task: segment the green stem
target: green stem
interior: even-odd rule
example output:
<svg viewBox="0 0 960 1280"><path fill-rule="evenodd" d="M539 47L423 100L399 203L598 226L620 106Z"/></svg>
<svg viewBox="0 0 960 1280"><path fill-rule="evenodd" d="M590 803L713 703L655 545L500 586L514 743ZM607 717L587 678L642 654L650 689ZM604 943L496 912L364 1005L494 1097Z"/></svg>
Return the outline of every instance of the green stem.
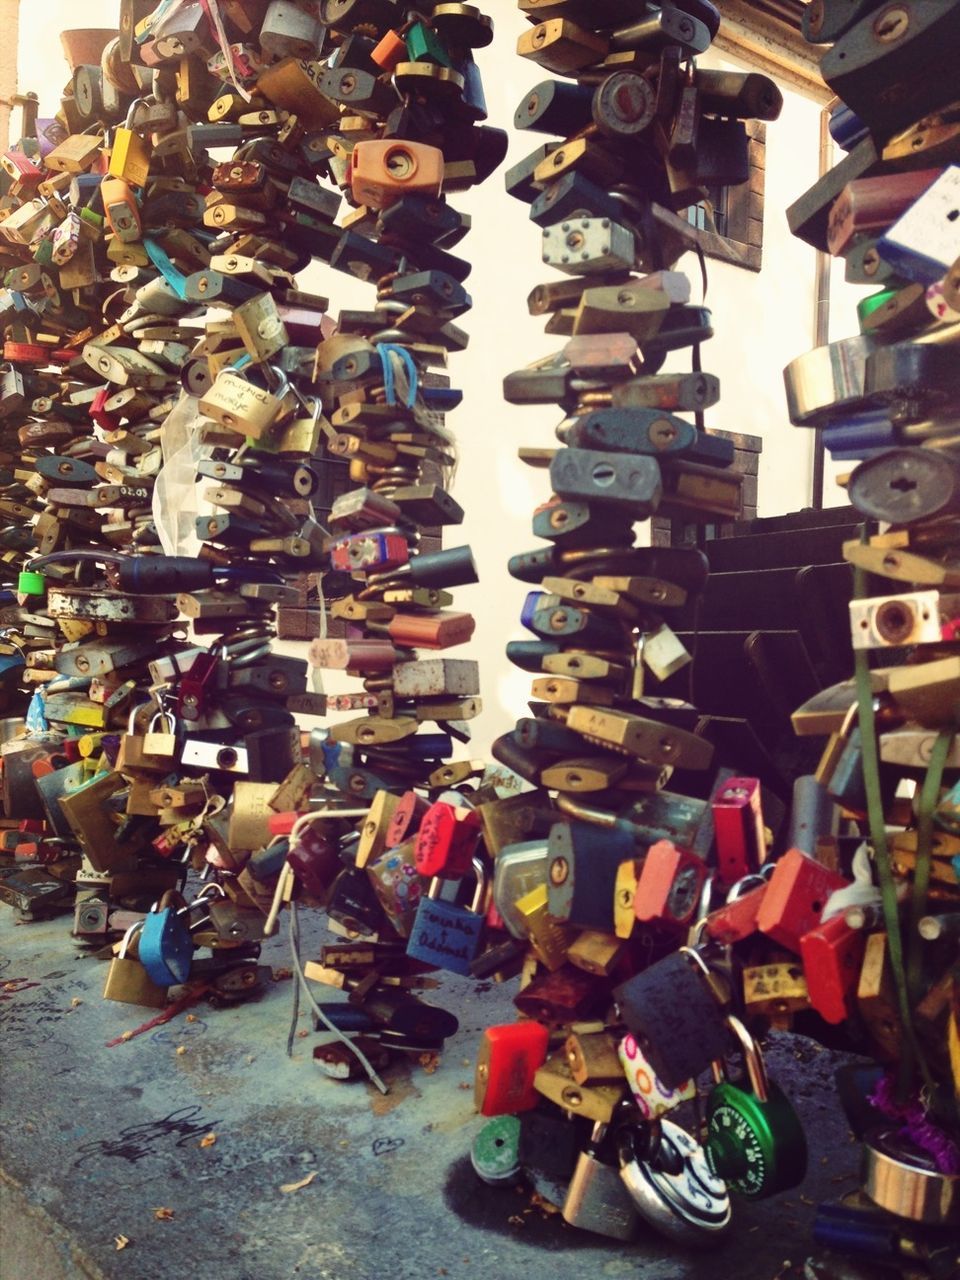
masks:
<svg viewBox="0 0 960 1280"><path fill-rule="evenodd" d="M908 996L913 1008L922 997L922 941L918 929L919 922L925 913L930 880L934 815L939 796L943 772L953 737L952 732L944 730L938 735L932 751L918 804L918 835L907 945L906 977Z"/></svg>
<svg viewBox="0 0 960 1280"><path fill-rule="evenodd" d="M890 964L904 1037L903 1051L899 1059L898 1092L903 1101L915 1087L914 1071L918 1067L926 1085L932 1089L933 1082L919 1047L913 1026L911 1006L907 985L896 888L888 846L879 774L879 760L869 663L867 651L860 649L854 653L863 774L867 801L868 821L877 869ZM854 599L865 597L866 575L858 566L854 571ZM865 526L860 535L866 540Z"/></svg>

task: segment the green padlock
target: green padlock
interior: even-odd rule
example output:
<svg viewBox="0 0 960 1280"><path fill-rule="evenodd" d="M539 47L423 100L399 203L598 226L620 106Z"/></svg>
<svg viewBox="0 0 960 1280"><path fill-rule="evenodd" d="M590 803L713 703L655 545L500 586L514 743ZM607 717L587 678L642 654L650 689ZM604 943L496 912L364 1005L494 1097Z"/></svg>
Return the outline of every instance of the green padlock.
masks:
<svg viewBox="0 0 960 1280"><path fill-rule="evenodd" d="M476 1173L485 1182L492 1185L510 1184L518 1179L521 1167L519 1157L520 1121L516 1115L502 1115L494 1118L484 1125L474 1139L471 1151L471 1162Z"/></svg>
<svg viewBox="0 0 960 1280"><path fill-rule="evenodd" d="M433 29L422 22L414 22L406 34L406 47L409 60L413 62L428 62L445 67L451 67L451 61L448 53L439 37Z"/></svg>
<svg viewBox="0 0 960 1280"><path fill-rule="evenodd" d="M18 578L18 593L25 595L42 596L46 593L46 578L42 573L35 571L20 571Z"/></svg>
<svg viewBox="0 0 960 1280"><path fill-rule="evenodd" d="M708 1162L713 1172L725 1181L730 1190L750 1199L767 1198L802 1183L807 1168L807 1145L802 1125L792 1105L780 1088L768 1079L760 1048L739 1019L731 1016L726 1020L742 1048L749 1089L726 1079L722 1061L714 1062L712 1067L716 1083L707 1100L707 1130L705 1148Z"/></svg>

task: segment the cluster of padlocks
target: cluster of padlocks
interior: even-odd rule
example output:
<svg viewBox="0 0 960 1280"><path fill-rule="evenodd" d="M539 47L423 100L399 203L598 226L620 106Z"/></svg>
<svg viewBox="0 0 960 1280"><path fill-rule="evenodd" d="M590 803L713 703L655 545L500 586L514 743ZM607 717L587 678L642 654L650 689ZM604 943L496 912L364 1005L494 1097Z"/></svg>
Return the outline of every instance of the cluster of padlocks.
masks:
<svg viewBox="0 0 960 1280"><path fill-rule="evenodd" d="M519 37L518 52L566 78L537 84L516 112L517 126L554 136L508 173L507 184L542 230L543 260L567 277L535 288L528 304L564 342L559 352L505 378L505 396L512 403L556 403L565 415L556 432L561 448L520 451L526 461L549 470L551 495L534 513L533 530L547 545L511 559L510 574L537 587L526 598L521 619L535 639L509 643L508 658L535 674L530 714L493 745L493 756L541 790L540 829L497 850L493 901L508 930L531 947L515 1002L524 1019L485 1031L476 1071L476 1104L491 1119L474 1140L473 1165L482 1179L499 1184L521 1177L573 1225L620 1240L634 1239L644 1224L687 1245L716 1238L731 1223L731 1194L768 1197L802 1180L807 1160L803 1132L791 1105L766 1073L761 1051L742 1018L788 1009L781 987L795 967L800 935L818 921L813 904L846 882L795 848L769 864L759 782L722 767L693 705L657 695L659 685L691 660L667 619L705 584L708 562L696 548L635 546L636 525L657 513L700 524L739 513L741 480L730 439L704 429L702 412L719 400L719 380L700 370L700 344L711 335L709 311L690 303L690 282L673 266L700 238L686 211L706 200L713 185L748 180L748 118L776 119L781 94L766 76L700 69L695 60L716 35L718 16L710 4L688 3L650 13L646 5L520 2L533 27ZM714 1066L702 1129L691 1112L698 1074ZM742 1053L749 1083L726 1080L723 1059ZM692 372L661 372L670 353L689 350Z"/></svg>
<svg viewBox="0 0 960 1280"><path fill-rule="evenodd" d="M25 707L26 733L3 744L5 899L30 918L75 902L74 937L93 946L114 943L107 996L155 1007L188 978L226 999L256 992L268 970L257 964L261 941L290 895L324 906L345 931L391 934L389 907L416 908L420 885L411 861L375 859L353 829L378 794L411 792L407 826L415 833L424 804L412 788L440 788L459 775L448 757L479 709L476 662L417 656L461 645L474 631L471 615L448 610L450 588L477 580L469 547L439 550L439 529L463 518L441 481L456 455L443 415L461 399L441 370L468 337L453 321L469 308L468 262L451 251L471 225L444 197L485 179L504 158L506 134L489 126L474 51L492 40L492 22L473 6L440 2L417 14L387 0L246 0L214 5L123 0L119 33L71 32L71 49L84 44L55 119L38 119L36 100L25 96L20 141L3 156L4 349L2 419L10 469L4 477L5 561L18 578L5 621L4 685L11 712ZM327 318L328 300L298 289L297 275L318 260L376 286L375 306ZM377 968L344 948L339 986L352 985L359 964L389 985L393 945L383 939ZM328 710L365 712L316 735L308 752L295 716ZM279 614L281 636L314 622L309 661L272 652ZM326 668L363 678L363 692L327 696L318 690ZM210 882L189 905L177 891L191 866ZM309 607L319 584L328 608ZM382 984L366 982L369 1010Z"/></svg>
<svg viewBox="0 0 960 1280"><path fill-rule="evenodd" d="M458 1019L415 994L438 985L432 971L519 981L516 1022L486 1029L476 1069L476 1173L494 1185L523 1178L573 1226L628 1241L646 1225L681 1244L709 1243L731 1223L731 1197L768 1198L803 1181L807 1148L797 1115L766 1069L758 1037L802 1013L804 1030L902 1066L899 1094L880 1069L845 1084L850 1122L867 1143L866 1192L897 1213L912 1194L956 1218L957 942L957 795L947 790L960 668L954 637L957 367L951 344L960 314L956 240L960 127L948 87L959 44L953 4L906 5L907 23L869 0L808 6L807 36L828 44L823 75L844 101L831 125L848 156L789 211L797 235L846 259L848 280L884 286L860 306L862 335L813 350L786 371L791 420L821 430L835 457L859 462L847 481L851 501L873 525L843 552L861 577L850 617L858 677L798 711L797 732L832 734L819 769L827 836L869 826L874 861L849 838L790 842L799 824L765 823L762 785L712 740L710 722L663 688L691 659L669 621L704 589L709 564L697 548L638 545L638 528L656 515L694 526L738 517L744 480L733 436L704 428L720 382L700 367L712 320L676 263L705 244L713 191L749 181L750 122L776 120L782 96L767 76L697 66L720 26L711 0L521 0L520 54L553 75L526 94L513 123L546 139L505 177L542 232L542 261L562 273L528 298L560 350L504 379L509 403L559 405L558 448L522 448L521 459L548 474L550 494L532 516L537 548L512 557L509 574L530 586L509 660L534 676L529 712L492 745L496 766L454 758L480 708L477 662L442 655L474 634L451 589L477 581L469 547L440 548L440 534L464 515L447 490L457 451L444 417L461 399L443 370L464 345L470 263L453 252L471 225L444 197L484 181L505 157L506 134L488 124L474 52L492 41L492 22L473 5L436 0L419 11L388 0L122 0L120 32L77 63L53 121L24 97L21 140L3 155L0 436L0 553L12 576L0 641L1 705L26 726L3 743L0 895L28 917L73 907L75 938L109 956L108 998L163 1009L174 987L234 1000L263 987L260 945L286 906L296 944L298 903L322 908L339 940L296 968L297 986L328 1033L313 1055L332 1078L378 1077L393 1052L436 1053ZM328 317L328 300L299 289L297 276L317 261L371 283L373 306ZM330 671L362 681L357 692L323 692ZM309 641L306 659L273 652L277 637ZM296 716L350 714L305 736ZM190 902L182 896L190 870L208 881ZM870 668L877 648L909 660ZM919 781L913 810L898 784Z"/></svg>
<svg viewBox="0 0 960 1280"><path fill-rule="evenodd" d="M871 288L856 308L860 333L816 348L787 365L785 377L790 419L798 427L818 428L834 460L851 465L841 482L864 521L861 538L844 543L841 555L855 570L849 623L856 677L815 696L794 714L796 733L829 736L815 776L842 813L855 817L870 840L853 860L856 883L800 950L813 1007L881 1065L861 1076L846 1111L864 1145L863 1186L873 1202L931 1226L957 1221L960 1150L960 988L958 984L960 849L957 726L960 668L957 626L960 544L957 521L960 298L960 125L952 67L960 47L960 12L949 2L895 6L814 2L803 14L806 39L825 46L820 73L840 100L830 114L830 133L846 155L787 211L792 232L819 250L843 260L847 282Z"/></svg>

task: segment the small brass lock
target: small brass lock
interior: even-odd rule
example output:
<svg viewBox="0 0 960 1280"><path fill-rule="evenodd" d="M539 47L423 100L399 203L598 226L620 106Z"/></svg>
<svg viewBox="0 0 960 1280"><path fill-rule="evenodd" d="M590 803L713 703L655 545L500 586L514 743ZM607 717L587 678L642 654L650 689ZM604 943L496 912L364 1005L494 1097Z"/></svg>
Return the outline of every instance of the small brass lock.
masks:
<svg viewBox="0 0 960 1280"><path fill-rule="evenodd" d="M229 368L219 374L210 389L200 400L200 411L227 428L258 440L280 419L287 416L294 403L293 397L289 395L289 383L285 374L279 374L280 384L276 393L252 383L241 374Z"/></svg>

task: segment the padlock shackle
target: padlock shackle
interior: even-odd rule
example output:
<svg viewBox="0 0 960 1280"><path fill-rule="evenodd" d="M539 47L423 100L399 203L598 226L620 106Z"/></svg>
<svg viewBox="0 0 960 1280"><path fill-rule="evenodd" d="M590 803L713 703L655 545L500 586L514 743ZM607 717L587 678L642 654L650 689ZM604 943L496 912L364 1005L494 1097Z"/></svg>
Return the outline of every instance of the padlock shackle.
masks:
<svg viewBox="0 0 960 1280"><path fill-rule="evenodd" d="M118 953L116 958L123 959L127 957L127 951L131 941L136 932L143 929L144 922L142 919L133 922L128 928L123 936Z"/></svg>
<svg viewBox="0 0 960 1280"><path fill-rule="evenodd" d="M763 1057L759 1046L742 1022L736 1016L728 1015L727 1025L739 1042L751 1090L759 1102L766 1103L769 1099L769 1082ZM723 1060L717 1060L710 1064L715 1083L720 1083L727 1079Z"/></svg>
<svg viewBox="0 0 960 1280"><path fill-rule="evenodd" d="M478 855L471 860L471 870L477 881L477 887L468 909L472 915L481 915L484 909L484 902L489 884L489 879L484 862ZM429 900L436 901L441 885L445 878L438 875L431 879L426 895Z"/></svg>

